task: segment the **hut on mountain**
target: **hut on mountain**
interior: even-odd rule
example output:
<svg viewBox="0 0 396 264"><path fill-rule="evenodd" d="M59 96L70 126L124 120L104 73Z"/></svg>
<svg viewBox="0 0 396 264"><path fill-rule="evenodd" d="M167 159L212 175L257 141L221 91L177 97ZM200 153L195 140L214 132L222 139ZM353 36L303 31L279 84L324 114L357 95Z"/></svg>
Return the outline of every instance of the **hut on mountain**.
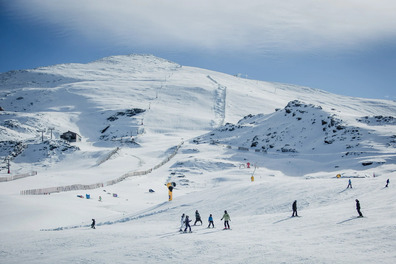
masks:
<svg viewBox="0 0 396 264"><path fill-rule="evenodd" d="M70 131L63 133L60 137L60 138L65 140L69 142L77 142L81 141L81 136L78 134L74 132Z"/></svg>

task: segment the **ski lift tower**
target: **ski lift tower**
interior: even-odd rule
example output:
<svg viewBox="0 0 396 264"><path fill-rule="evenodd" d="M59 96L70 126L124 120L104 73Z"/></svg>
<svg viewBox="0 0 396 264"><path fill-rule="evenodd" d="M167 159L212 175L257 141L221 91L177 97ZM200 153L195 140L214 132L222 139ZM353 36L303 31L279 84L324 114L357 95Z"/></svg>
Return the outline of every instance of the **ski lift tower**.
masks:
<svg viewBox="0 0 396 264"><path fill-rule="evenodd" d="M53 131L54 130L56 129L53 127L49 127L48 130L50 130L51 135L51 139L52 141Z"/></svg>
<svg viewBox="0 0 396 264"><path fill-rule="evenodd" d="M37 132L41 132L42 134L42 143L44 141L44 137L43 136L45 131L46 133L46 129L40 129L38 130L37 131Z"/></svg>

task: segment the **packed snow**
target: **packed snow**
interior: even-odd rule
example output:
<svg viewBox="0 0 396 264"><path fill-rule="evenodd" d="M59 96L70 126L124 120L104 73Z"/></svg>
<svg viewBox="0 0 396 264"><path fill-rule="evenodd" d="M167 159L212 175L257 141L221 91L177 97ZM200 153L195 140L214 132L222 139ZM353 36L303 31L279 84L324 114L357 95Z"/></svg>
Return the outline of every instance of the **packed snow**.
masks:
<svg viewBox="0 0 396 264"><path fill-rule="evenodd" d="M88 64L65 64L0 74L0 237L0 263L290 263L394 263L396 259L396 190L394 185L396 170L396 102L338 95L307 87L251 80L203 69L184 66L149 55L111 56ZM179 232L181 214L188 214L194 224L197 209L204 224L192 227L192 233ZM59 137L69 131L76 133L82 141L69 142ZM223 230L222 216L226 209L230 215L231 230ZM169 202L166 184L174 181L173 200ZM357 217L355 199L360 201L363 218ZM292 217L292 204L297 199L298 217ZM215 228L208 228L208 218L212 213ZM92 219L96 220L96 229L91 228ZM346 188L350 179L354 188Z"/></svg>

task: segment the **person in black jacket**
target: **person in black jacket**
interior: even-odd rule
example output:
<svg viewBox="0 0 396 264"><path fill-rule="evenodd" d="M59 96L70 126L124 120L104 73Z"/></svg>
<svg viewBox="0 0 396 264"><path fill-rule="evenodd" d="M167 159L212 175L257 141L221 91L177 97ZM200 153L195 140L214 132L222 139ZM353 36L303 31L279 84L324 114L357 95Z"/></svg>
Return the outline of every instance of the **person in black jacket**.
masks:
<svg viewBox="0 0 396 264"><path fill-rule="evenodd" d="M189 232L193 232L191 230L190 222L193 220L189 220L189 216L187 215L186 214L185 221L185 227L184 232L187 232L187 228L189 228Z"/></svg>
<svg viewBox="0 0 396 264"><path fill-rule="evenodd" d="M91 228L96 229L95 226L95 219L92 219L92 221Z"/></svg>
<svg viewBox="0 0 396 264"><path fill-rule="evenodd" d="M202 221L199 213L198 210L196 210L195 215L196 221L195 219L194 226L198 223L196 222L200 222L202 226Z"/></svg>
<svg viewBox="0 0 396 264"><path fill-rule="evenodd" d="M359 200L358 199L354 200L356 201L356 209L359 215L359 217L363 217L363 216L360 210L361 209Z"/></svg>
<svg viewBox="0 0 396 264"><path fill-rule="evenodd" d="M295 200L292 205L292 208L293 212L292 217L298 216L297 211L297 201Z"/></svg>
<svg viewBox="0 0 396 264"><path fill-rule="evenodd" d="M389 179L387 179L386 184L385 188L386 187L388 187L389 183Z"/></svg>

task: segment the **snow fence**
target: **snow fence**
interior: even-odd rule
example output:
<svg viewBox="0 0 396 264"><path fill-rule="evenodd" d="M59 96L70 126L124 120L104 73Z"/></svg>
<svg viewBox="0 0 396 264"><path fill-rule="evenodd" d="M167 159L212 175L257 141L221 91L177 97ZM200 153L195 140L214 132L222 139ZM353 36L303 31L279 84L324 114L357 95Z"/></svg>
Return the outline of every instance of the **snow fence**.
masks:
<svg viewBox="0 0 396 264"><path fill-rule="evenodd" d="M0 182L4 182L11 181L23 178L37 175L37 171L33 171L28 173L15 175L4 177L0 177Z"/></svg>
<svg viewBox="0 0 396 264"><path fill-rule="evenodd" d="M177 145L173 153L170 155L160 163L155 166L154 167L144 171L140 171L130 172L124 174L116 179L105 182L86 185L82 184L76 184L67 186L63 186L44 188L38 189L24 190L20 191L20 195L43 195L52 193L56 193L68 191L83 190L87 190L99 188L106 186L113 185L122 181L130 177L137 176L146 175L150 173L154 170L159 168L171 160L177 153L180 148L185 142L182 142L178 145Z"/></svg>

